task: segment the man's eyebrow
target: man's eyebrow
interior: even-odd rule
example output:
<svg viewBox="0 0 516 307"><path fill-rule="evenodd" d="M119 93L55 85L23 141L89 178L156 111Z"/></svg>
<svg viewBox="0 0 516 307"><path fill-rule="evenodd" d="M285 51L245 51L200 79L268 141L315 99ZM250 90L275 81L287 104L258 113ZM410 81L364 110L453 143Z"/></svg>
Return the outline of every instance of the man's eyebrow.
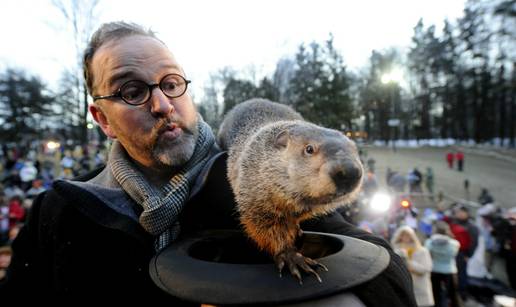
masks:
<svg viewBox="0 0 516 307"><path fill-rule="evenodd" d="M108 80L108 84L111 85L112 85L119 80L124 79L131 78L129 77L134 77L135 75L136 74L131 71L127 71L121 71L117 73L114 73Z"/></svg>
<svg viewBox="0 0 516 307"><path fill-rule="evenodd" d="M130 78L136 80L140 80L137 78L139 78L138 74L133 71L129 70L123 70L113 74L113 75L109 77L108 82L110 86L117 82L119 80L128 79ZM184 73L181 67L177 65L173 64L168 64L162 67L165 69L168 69L175 70L179 72L183 75L184 75Z"/></svg>

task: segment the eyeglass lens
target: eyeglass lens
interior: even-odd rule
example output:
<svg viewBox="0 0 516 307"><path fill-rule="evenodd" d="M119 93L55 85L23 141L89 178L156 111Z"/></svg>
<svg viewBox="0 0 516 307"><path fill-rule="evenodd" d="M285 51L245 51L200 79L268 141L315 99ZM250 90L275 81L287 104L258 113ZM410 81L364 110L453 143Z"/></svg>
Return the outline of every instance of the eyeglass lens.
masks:
<svg viewBox="0 0 516 307"><path fill-rule="evenodd" d="M147 101L151 95L150 91L151 89L149 85L142 81L134 80L135 81L130 81L123 85L120 90L121 98L125 101L130 104L141 104ZM186 90L186 80L178 75L173 74L165 76L160 82L159 86L165 95L171 98L175 98L181 96Z"/></svg>

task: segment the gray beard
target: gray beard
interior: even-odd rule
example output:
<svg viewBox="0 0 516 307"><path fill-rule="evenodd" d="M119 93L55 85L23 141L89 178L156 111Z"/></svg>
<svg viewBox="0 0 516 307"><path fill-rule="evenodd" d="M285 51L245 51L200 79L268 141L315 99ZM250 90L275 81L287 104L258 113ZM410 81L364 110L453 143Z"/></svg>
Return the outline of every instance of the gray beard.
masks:
<svg viewBox="0 0 516 307"><path fill-rule="evenodd" d="M181 137L171 142L164 142L158 139L158 141L152 151L152 155L155 160L160 162L163 165L167 167L178 168L182 167L192 156L194 152L197 139L198 139L198 128L196 123L192 130L188 129L184 129Z"/></svg>

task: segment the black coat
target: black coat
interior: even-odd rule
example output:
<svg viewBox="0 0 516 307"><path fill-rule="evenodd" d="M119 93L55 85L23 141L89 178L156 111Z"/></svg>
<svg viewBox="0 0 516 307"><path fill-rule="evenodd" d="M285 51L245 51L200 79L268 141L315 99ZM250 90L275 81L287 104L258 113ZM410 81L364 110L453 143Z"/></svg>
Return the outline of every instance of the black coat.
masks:
<svg viewBox="0 0 516 307"><path fill-rule="evenodd" d="M27 221L13 244L13 258L6 279L0 285L0 298L4 301L15 300L19 302L36 298L46 300L65 300L72 299L76 301L95 300L107 297L109 301L128 301L169 302L170 307L188 305L163 292L151 280L148 267L150 259L154 256L153 237L144 230L138 222L110 208L94 195L66 181L56 181L52 189L41 195L35 200ZM344 221L338 213L304 223L302 229L342 234L362 239L385 247L391 253L391 262L384 272L372 280L354 288L353 292L368 306L415 306L410 276L403 263L384 240L360 230ZM226 166L225 155L218 155L212 162L210 170L200 176L189 201L183 210L181 217L182 233L186 234L203 229L234 229L239 227L232 194L226 178ZM77 179L84 181L98 175L98 171Z"/></svg>

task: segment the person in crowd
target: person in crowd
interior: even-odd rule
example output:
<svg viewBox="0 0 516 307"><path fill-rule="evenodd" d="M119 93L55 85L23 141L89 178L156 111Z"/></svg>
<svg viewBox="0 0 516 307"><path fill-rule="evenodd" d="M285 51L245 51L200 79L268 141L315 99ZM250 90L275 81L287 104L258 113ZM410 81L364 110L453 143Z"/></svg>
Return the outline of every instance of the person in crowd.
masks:
<svg viewBox="0 0 516 307"><path fill-rule="evenodd" d="M425 247L429 250L432 261L432 269L431 278L433 295L436 307L442 307L449 306L448 301L452 307L460 307L464 305L458 291L457 268L455 259L461 243L454 239L449 226L445 221L436 220L433 226L433 234L425 243Z"/></svg>
<svg viewBox="0 0 516 307"><path fill-rule="evenodd" d="M423 178L423 177L420 171L416 168L415 168L411 171L410 171L408 175L409 189L411 193L420 193L422 192L421 185Z"/></svg>
<svg viewBox="0 0 516 307"><path fill-rule="evenodd" d="M444 217L448 208L448 206L445 200L445 197L443 191L439 191L437 195L437 199L435 204L436 214L438 220L443 220Z"/></svg>
<svg viewBox="0 0 516 307"><path fill-rule="evenodd" d="M29 189L33 180L35 179L38 173L38 171L34 164L31 160L25 160L24 164L19 173L21 181L21 189L25 191Z"/></svg>
<svg viewBox="0 0 516 307"><path fill-rule="evenodd" d="M407 182L406 178L402 175L395 171L393 171L389 168L387 172L387 176L386 181L388 186L395 192L400 193L404 193Z"/></svg>
<svg viewBox="0 0 516 307"><path fill-rule="evenodd" d="M0 281L5 278L7 269L10 263L12 254L12 250L10 246L0 246ZM0 297L0 301L3 301L4 298Z"/></svg>
<svg viewBox="0 0 516 307"><path fill-rule="evenodd" d="M64 156L61 160L60 165L62 169L62 173L61 175L63 178L70 179L74 177L74 173L75 161L70 151L66 150L64 154Z"/></svg>
<svg viewBox="0 0 516 307"><path fill-rule="evenodd" d="M379 186L378 182L374 173L369 170L366 173L362 187L364 194L368 197L370 197L378 190Z"/></svg>
<svg viewBox="0 0 516 307"><path fill-rule="evenodd" d="M487 188L482 188L481 191L480 195L478 197L478 201L481 205L492 204L494 203L494 199Z"/></svg>
<svg viewBox="0 0 516 307"><path fill-rule="evenodd" d="M12 244L18 235L19 231L20 231L24 224L22 223L17 223L10 228L8 234L8 239L6 243L6 245L12 245Z"/></svg>
<svg viewBox="0 0 516 307"><path fill-rule="evenodd" d="M43 186L43 180L40 178L36 178L36 179L32 181L32 185L30 189L26 192L26 198L31 199L33 199L38 195L46 190Z"/></svg>
<svg viewBox="0 0 516 307"><path fill-rule="evenodd" d="M4 189L3 192L5 196L8 200L16 196L21 198L25 197L25 193L21 188L21 182L19 176L16 174L11 174L5 181Z"/></svg>
<svg viewBox="0 0 516 307"><path fill-rule="evenodd" d="M505 212L504 217L493 221L493 234L500 243L500 253L505 262L506 271L511 288L516 291L516 217L516 207L513 207Z"/></svg>
<svg viewBox="0 0 516 307"><path fill-rule="evenodd" d="M458 171L462 172L464 168L464 153L460 150L458 150L455 155L455 159L457 160L457 167Z"/></svg>
<svg viewBox="0 0 516 307"><path fill-rule="evenodd" d="M25 218L26 212L25 208L23 206L22 198L19 197L19 196L15 196L10 198L8 202L9 214L9 228L11 228L18 223L19 223L23 222Z"/></svg>
<svg viewBox="0 0 516 307"><path fill-rule="evenodd" d="M11 149L7 149L6 160L4 165L4 169L7 171L10 171L15 168L16 163L17 165L17 160L19 159L19 155L17 150L15 149L17 148L13 148Z"/></svg>
<svg viewBox="0 0 516 307"><path fill-rule="evenodd" d="M492 277L488 269L486 258L488 250L490 253L496 249L495 244L495 240L492 234L492 226L490 222L490 216L496 213L497 209L493 204L489 204L478 209L476 213L475 221L475 225L478 230L478 238L477 246L471 257L467 261L467 276L482 279L487 278L491 279Z"/></svg>
<svg viewBox="0 0 516 307"><path fill-rule="evenodd" d="M454 153L450 151L451 152L447 152L446 156L446 160L449 168L452 169L453 169L454 159Z"/></svg>
<svg viewBox="0 0 516 307"><path fill-rule="evenodd" d="M470 193L469 186L470 188L470 183L469 179L466 178L463 183L465 195L466 200L470 200Z"/></svg>
<svg viewBox="0 0 516 307"><path fill-rule="evenodd" d="M5 200L5 197L2 195L0 195L0 246L4 244L8 241L9 225L9 207Z"/></svg>
<svg viewBox="0 0 516 307"><path fill-rule="evenodd" d="M408 226L402 226L396 230L391 240L391 243L395 251L406 260L407 266L410 273L411 273L415 296L418 306L434 306L434 301L430 276L432 269L432 260L429 251L423 246L421 244L414 230Z"/></svg>
<svg viewBox="0 0 516 307"><path fill-rule="evenodd" d="M94 170L95 168L99 168L101 167L105 164L105 160L103 155L100 150L97 150L97 151L94 157Z"/></svg>
<svg viewBox="0 0 516 307"><path fill-rule="evenodd" d="M42 187L46 189L45 190L50 188L54 180L54 176L53 169L54 165L50 163L46 162L48 163L43 163L43 165L42 169L40 173L40 178L42 179L43 183Z"/></svg>
<svg viewBox="0 0 516 307"><path fill-rule="evenodd" d="M428 193L431 194L431 198L433 201L434 185L434 173L432 168L431 167L427 167L425 175L425 182L426 188Z"/></svg>
<svg viewBox="0 0 516 307"><path fill-rule="evenodd" d="M453 215L452 217L446 217L445 220L449 223L451 231L460 244L460 248L456 258L458 272L459 292L463 300L467 299L467 287L468 283L467 272L468 260L473 256L478 244L479 230L470 219L469 209L464 204L455 204L452 211Z"/></svg>
<svg viewBox="0 0 516 307"><path fill-rule="evenodd" d="M218 148L211 129L198 114L187 88L189 82L182 67L168 48L153 32L133 23L113 22L102 25L93 35L84 53L83 62L85 81L94 102L88 107L91 115L103 131L113 142L105 167L72 180L57 180L51 189L38 196L32 205L31 214L12 245L13 257L4 283L0 283L0 298L38 297L39 301L46 301L96 298L140 301L147 300L159 305L188 306L192 305L161 290L152 280L149 273L149 262L155 255L185 236L206 229L240 229L233 196L226 175L226 155ZM383 247L390 253L390 260L385 270L367 282L353 287L349 295L369 306L414 306L415 302L409 273L400 257L394 253L388 242L346 223L340 214L336 212L319 219L313 219L300 226L304 230L338 233L365 240Z"/></svg>
<svg viewBox="0 0 516 307"><path fill-rule="evenodd" d="M375 173L375 170L376 160L372 157L367 160L367 167L368 171L373 172L371 173Z"/></svg>

